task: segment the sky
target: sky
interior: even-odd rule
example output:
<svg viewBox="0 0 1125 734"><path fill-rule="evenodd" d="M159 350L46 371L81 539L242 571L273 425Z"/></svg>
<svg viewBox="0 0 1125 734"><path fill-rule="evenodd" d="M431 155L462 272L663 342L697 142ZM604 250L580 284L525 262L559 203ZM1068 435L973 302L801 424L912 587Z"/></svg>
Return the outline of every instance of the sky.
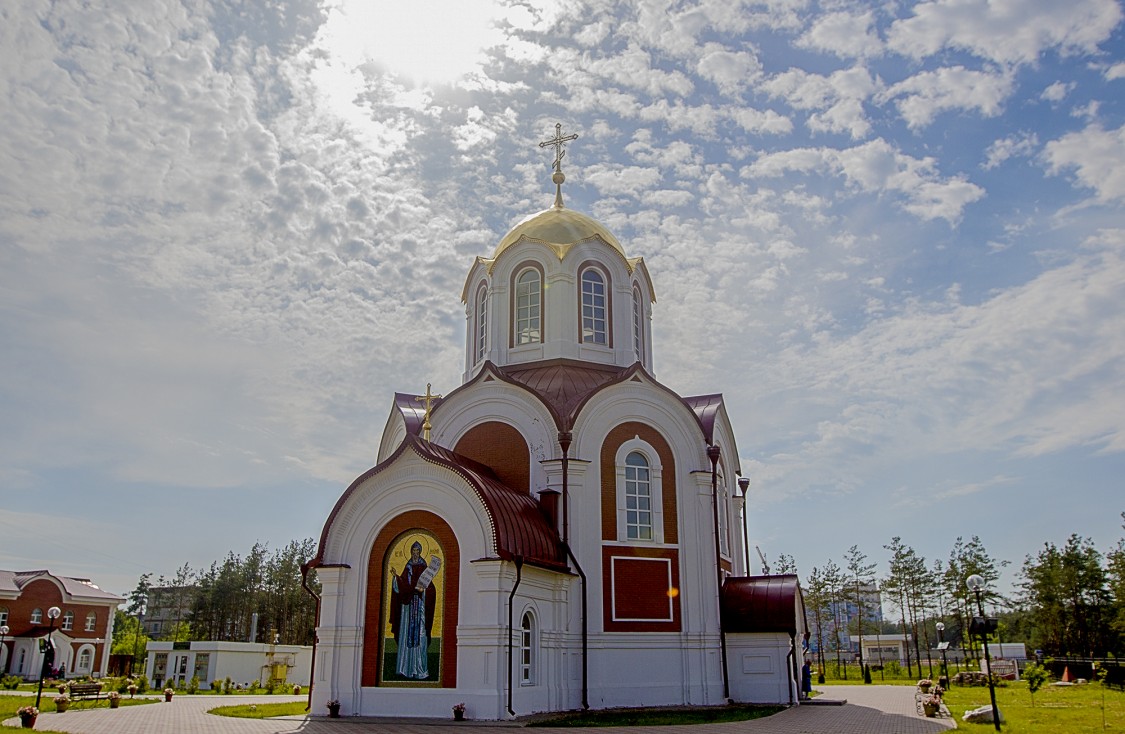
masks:
<svg viewBox="0 0 1125 734"><path fill-rule="evenodd" d="M682 395L722 392L736 430L742 472L751 478L748 535L771 562L788 553L802 576L856 544L887 573L885 545L896 535L930 561L947 558L956 538L978 535L1014 585L1023 557L1078 532L1105 553L1125 532L1125 36L1123 5L1115 0L808 0L558 1L148 0L142 2L10 0L0 14L0 569L46 568L124 594L143 572L169 577L265 542L271 549L318 534L340 492L373 463L394 392L449 392L461 383L465 329L461 287L475 256L488 256L515 221L552 204L551 151L537 146L556 131L579 134L564 158L566 204L608 225L630 256L643 256L654 281L653 348L656 379Z"/></svg>

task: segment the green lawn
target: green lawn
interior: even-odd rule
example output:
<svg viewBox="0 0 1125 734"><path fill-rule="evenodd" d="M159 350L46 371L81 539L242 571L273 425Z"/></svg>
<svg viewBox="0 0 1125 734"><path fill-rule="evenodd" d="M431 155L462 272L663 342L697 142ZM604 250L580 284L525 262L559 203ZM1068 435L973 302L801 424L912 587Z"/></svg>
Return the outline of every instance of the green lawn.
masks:
<svg viewBox="0 0 1125 734"><path fill-rule="evenodd" d="M1034 697L1034 706L1026 685L1022 682L1014 682L996 689L997 704L1006 722L1001 731L1013 734L1053 734L1060 732L1079 734L1090 732L1125 732L1125 693L1096 684L1062 687L1046 685ZM995 729L990 725L965 724L960 717L968 710L990 704L988 687L954 687L945 693L945 702L960 729L984 734ZM1103 728L1103 693L1105 723Z"/></svg>
<svg viewBox="0 0 1125 734"><path fill-rule="evenodd" d="M0 693L0 721L16 717L16 709L25 706L34 705L35 700L32 696L14 695L7 693ZM109 708L109 702L104 698L98 701L77 701L70 704L69 711L78 711L95 708ZM55 707L53 700L58 691L44 689L40 705L41 712L55 712ZM130 699L126 698L121 699L121 706L143 705L156 702L156 699ZM19 725L15 727L0 727L0 731L7 730L23 730ZM35 731L52 731L41 728L42 718L35 727Z"/></svg>
<svg viewBox="0 0 1125 734"><path fill-rule="evenodd" d="M261 719L278 716L304 715L308 713L305 709L307 704L306 700L288 703L278 703L225 706L213 709L209 713L222 716L242 718L254 718Z"/></svg>

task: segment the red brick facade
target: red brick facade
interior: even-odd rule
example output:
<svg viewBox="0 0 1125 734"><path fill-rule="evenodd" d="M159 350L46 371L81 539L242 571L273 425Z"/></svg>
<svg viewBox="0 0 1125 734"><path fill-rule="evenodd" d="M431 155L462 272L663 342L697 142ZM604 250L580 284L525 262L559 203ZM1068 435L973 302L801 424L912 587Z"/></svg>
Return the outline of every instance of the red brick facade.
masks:
<svg viewBox="0 0 1125 734"><path fill-rule="evenodd" d="M4 641L5 650L3 673L16 672L14 652L19 638L40 638L47 634L51 626L47 611L53 606L60 607L61 613L54 625L56 645L61 645L65 636L71 638L70 650L59 649L56 653L56 667L66 664L68 676L74 673L80 651L84 645L92 645L93 653L88 672L100 671L108 653L106 634L110 618L120 599L90 587L97 594L107 597L106 601L99 603L78 599L68 593L55 578L44 575L19 586L17 598L0 598L0 610L6 610L9 631ZM24 669L23 676L38 678L39 670ZM38 609L40 613L40 622L33 622L33 613ZM87 630L87 619L92 614L91 629ZM78 581L71 579L67 583L81 587Z"/></svg>
<svg viewBox="0 0 1125 734"><path fill-rule="evenodd" d="M508 424L495 421L490 421L476 425L463 435L454 448L454 452L490 467L501 482L509 487L526 492L530 490L530 453L527 444L519 430Z"/></svg>

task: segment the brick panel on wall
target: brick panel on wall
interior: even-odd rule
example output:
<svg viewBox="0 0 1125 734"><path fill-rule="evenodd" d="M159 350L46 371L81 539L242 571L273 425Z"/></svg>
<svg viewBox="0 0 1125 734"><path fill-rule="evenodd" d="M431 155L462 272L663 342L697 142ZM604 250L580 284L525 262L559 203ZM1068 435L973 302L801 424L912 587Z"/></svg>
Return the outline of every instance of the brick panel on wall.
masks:
<svg viewBox="0 0 1125 734"><path fill-rule="evenodd" d="M676 632L681 631L679 554L678 549L610 546L603 546L603 597L606 601L603 610L603 623L605 631L618 632Z"/></svg>
<svg viewBox="0 0 1125 734"><path fill-rule="evenodd" d="M501 482L512 488L530 492L530 453L526 441L517 429L505 423L491 421L476 425L460 438L454 448L454 452L490 467Z"/></svg>
<svg viewBox="0 0 1125 734"><path fill-rule="evenodd" d="M622 444L636 437L651 445L659 454L661 465L661 490L663 516L663 537L666 544L678 544L678 531L676 471L675 460L669 445L657 431L648 425L637 422L625 422L610 431L602 445L600 454L601 474L601 519L603 540L617 541L617 514L616 453Z"/></svg>

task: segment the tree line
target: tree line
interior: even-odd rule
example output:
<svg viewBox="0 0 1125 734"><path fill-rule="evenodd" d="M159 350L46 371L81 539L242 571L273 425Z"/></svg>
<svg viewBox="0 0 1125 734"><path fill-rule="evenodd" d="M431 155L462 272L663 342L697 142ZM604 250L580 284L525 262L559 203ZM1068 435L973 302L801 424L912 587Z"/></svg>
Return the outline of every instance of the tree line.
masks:
<svg viewBox="0 0 1125 734"><path fill-rule="evenodd" d="M974 574L983 577L982 600L988 616L996 616L1000 625L989 641L1022 642L1047 656L1105 657L1125 652L1125 537L1103 554L1090 539L1074 534L1061 547L1047 541L1037 553L1025 555L1012 596L1003 595L995 588L1002 569L1010 563L991 556L978 536L956 539L947 559L927 560L896 535L884 547L891 556L882 576L855 544L842 555L842 564L832 560L811 569L803 580L806 615L820 671L834 658L839 667L852 657L849 635L901 636L909 646L908 666L929 656L940 639L972 656L977 641L968 633L971 619L979 614L977 598L965 581ZM797 573L792 557L781 555L776 573ZM874 605L880 603L888 618L876 613Z"/></svg>
<svg viewBox="0 0 1125 734"><path fill-rule="evenodd" d="M125 635L136 634L143 614L147 612L150 620L158 613L166 622L155 639L176 641L199 640L272 642L271 633L279 644L311 645L315 634L316 601L302 586L300 565L315 554L315 541L309 538L292 542L271 552L266 544L256 543L244 557L230 551L223 560L211 562L210 567L195 569L184 563L170 579L161 575L154 582L151 573L143 574L129 597L125 612L129 620L117 626ZM312 572L309 579L309 586L319 594L319 583ZM255 640L249 640L255 613L257 617ZM122 648L129 642L123 638Z"/></svg>

